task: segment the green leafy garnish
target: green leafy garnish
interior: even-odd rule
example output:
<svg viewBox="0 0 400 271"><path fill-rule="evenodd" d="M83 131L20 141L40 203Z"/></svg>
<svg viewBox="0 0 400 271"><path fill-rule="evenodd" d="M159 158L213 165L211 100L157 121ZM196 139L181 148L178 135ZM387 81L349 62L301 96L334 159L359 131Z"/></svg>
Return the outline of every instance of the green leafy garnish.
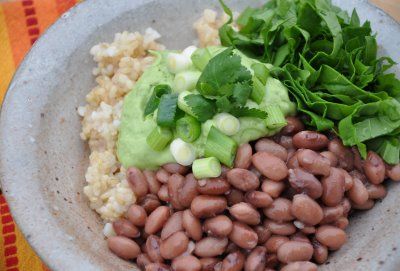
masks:
<svg viewBox="0 0 400 271"><path fill-rule="evenodd" d="M163 127L174 127L179 114L177 104L178 98L178 94L164 94L161 98L159 103L156 123L157 121L158 126Z"/></svg>
<svg viewBox="0 0 400 271"><path fill-rule="evenodd" d="M246 107L234 107L228 112L231 114L236 117L252 117L257 118L264 119L267 117L267 113L264 111L259 109Z"/></svg>
<svg viewBox="0 0 400 271"><path fill-rule="evenodd" d="M298 111L307 116L306 123L320 131L337 128L337 132L346 146L357 146L364 158L368 150L377 151L387 163L393 164L399 162L400 148L400 81L392 74L384 73L396 63L388 57L378 57L376 35L372 32L370 22L361 23L355 10L350 16L327 0L271 0L259 8L247 8L237 19L240 31L232 27L232 11L221 1L222 7L231 19L219 29L221 42L224 46L235 47L247 55L264 63L272 63L275 67L268 72L273 76L278 77L287 86L292 97L296 101ZM252 99L257 102L262 100L263 75L269 71L261 71L262 66L254 67ZM227 107L226 100L217 101L218 107Z"/></svg>
<svg viewBox="0 0 400 271"><path fill-rule="evenodd" d="M214 102L210 100L205 98L201 95L195 94L191 94L184 97L184 100L189 108L190 108L191 113L201 122L205 122L207 120L212 118L216 112L215 110L215 106Z"/></svg>
<svg viewBox="0 0 400 271"><path fill-rule="evenodd" d="M171 88L169 85L163 84L161 84L154 87L153 92L146 105L144 112L144 116L146 116L153 113L157 108L159 105L161 97L165 94L171 93Z"/></svg>

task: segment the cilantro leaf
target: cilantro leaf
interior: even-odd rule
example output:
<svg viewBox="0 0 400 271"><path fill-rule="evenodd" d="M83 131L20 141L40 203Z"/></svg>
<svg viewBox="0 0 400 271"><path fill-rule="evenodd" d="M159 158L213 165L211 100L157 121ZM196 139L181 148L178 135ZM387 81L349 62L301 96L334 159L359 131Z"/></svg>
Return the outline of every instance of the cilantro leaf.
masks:
<svg viewBox="0 0 400 271"><path fill-rule="evenodd" d="M216 100L216 105L218 109L219 112L229 112L232 108L233 107L232 103L227 96L222 96Z"/></svg>
<svg viewBox="0 0 400 271"><path fill-rule="evenodd" d="M200 95L196 94L191 94L184 97L184 100L186 103L190 108L190 110L193 114L200 122L204 122L209 119L211 119L216 112L215 105L215 103L211 100L207 99Z"/></svg>
<svg viewBox="0 0 400 271"><path fill-rule="evenodd" d="M153 88L153 92L146 105L144 112L144 116L146 116L153 113L157 108L159 105L161 97L165 94L171 93L171 88L169 85L163 84L159 84L161 85L158 85Z"/></svg>
<svg viewBox="0 0 400 271"><path fill-rule="evenodd" d="M259 109L246 107L235 107L230 110L230 114L231 114L236 117L252 117L257 118L264 119L267 117L267 113L264 111Z"/></svg>
<svg viewBox="0 0 400 271"><path fill-rule="evenodd" d="M233 92L232 96L235 101L238 105L244 106L246 103L252 91L252 88L250 83L246 81L242 83L236 83L233 88Z"/></svg>
<svg viewBox="0 0 400 271"><path fill-rule="evenodd" d="M228 48L211 59L204 69L197 83L196 89L204 96L212 98L215 98L226 95L228 96L232 94L236 84L239 83L243 85L243 87L250 88L252 87L252 76L249 70L241 64L241 60L240 56L233 54L232 48Z"/></svg>

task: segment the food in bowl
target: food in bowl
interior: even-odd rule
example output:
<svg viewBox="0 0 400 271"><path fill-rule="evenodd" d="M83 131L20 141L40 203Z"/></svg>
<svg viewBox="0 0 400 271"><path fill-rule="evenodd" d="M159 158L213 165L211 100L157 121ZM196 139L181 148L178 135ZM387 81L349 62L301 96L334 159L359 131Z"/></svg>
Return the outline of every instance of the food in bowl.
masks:
<svg viewBox="0 0 400 271"><path fill-rule="evenodd" d="M389 58L377 58L377 45L368 23L360 24L356 11L350 16L325 0L309 1L271 1L258 8L248 8L235 19L227 6L221 2L227 15L218 17L216 12L207 9L194 26L199 35L200 47L190 46L183 50L167 50L156 41L160 36L154 29L147 29L144 34L124 32L116 35L113 44L102 43L93 47L91 53L98 65L93 71L98 85L87 96L87 105L78 109L83 119L82 138L88 141L91 152L84 191L90 201L90 205L105 221L104 232L110 250L122 259L134 260L142 270L314 270L327 261L329 252L340 249L348 239L345 230L349 223L349 214L355 210L367 210L386 195L385 179L400 180L399 150L400 91L398 78L385 71L393 63Z"/></svg>

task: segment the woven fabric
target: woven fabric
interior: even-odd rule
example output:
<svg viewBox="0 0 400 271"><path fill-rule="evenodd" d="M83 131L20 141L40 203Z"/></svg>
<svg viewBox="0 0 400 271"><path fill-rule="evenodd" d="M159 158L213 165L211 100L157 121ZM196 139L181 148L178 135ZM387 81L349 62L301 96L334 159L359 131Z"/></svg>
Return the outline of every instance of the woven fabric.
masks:
<svg viewBox="0 0 400 271"><path fill-rule="evenodd" d="M16 0L12 1L0 2L0 101L3 100L7 88L16 69L21 61L32 45L43 32L63 13L75 4L77 0ZM29 245L24 237L14 222L7 204L4 197L0 193L0 271L45 271L49 270L41 261Z"/></svg>

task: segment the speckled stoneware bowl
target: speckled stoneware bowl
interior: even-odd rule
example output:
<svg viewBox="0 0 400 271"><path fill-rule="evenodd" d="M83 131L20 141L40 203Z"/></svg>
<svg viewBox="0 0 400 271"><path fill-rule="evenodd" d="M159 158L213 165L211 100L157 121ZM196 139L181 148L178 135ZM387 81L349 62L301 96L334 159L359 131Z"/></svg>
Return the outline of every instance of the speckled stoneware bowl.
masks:
<svg viewBox="0 0 400 271"><path fill-rule="evenodd" d="M137 270L134 264L122 261L108 251L102 232L102 225L98 216L88 207L88 203L82 192L88 157L87 147L80 139L80 120L76 112L77 107L84 104L84 97L95 84L91 72L94 65L89 54L91 46L101 41L111 41L115 32L142 30L150 26L158 30L163 36L162 41L169 48L182 48L193 43L195 36L191 25L204 8L218 8L217 0L161 0L157 1L141 0L86 0L62 16L36 43L20 67L11 84L2 109L0 135L0 161L1 183L15 219L32 246L53 271L70 270ZM372 210L361 213L352 218L351 225L348 229L349 241L341 250L333 254L326 265L320 270L400 270L400 216L397 209L400 204L400 185L390 184L388 196ZM400 58L400 26L381 11L364 1L343 0L334 2L350 12L356 6L361 18L371 20L374 30L379 32L378 39L383 51L399 62ZM255 5L263 1L232 1L226 1L237 11L248 5Z"/></svg>

